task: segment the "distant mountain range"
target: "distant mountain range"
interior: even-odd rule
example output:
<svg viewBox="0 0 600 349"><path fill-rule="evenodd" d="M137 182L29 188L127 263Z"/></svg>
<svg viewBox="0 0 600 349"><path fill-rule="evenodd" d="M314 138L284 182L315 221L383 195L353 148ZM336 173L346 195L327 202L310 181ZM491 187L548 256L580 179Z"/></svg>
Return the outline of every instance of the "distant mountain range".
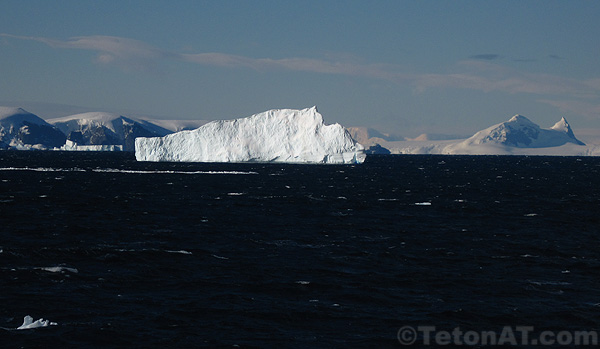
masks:
<svg viewBox="0 0 600 349"><path fill-rule="evenodd" d="M121 149L127 151L134 151L135 137L157 137L183 130L197 128L207 121L185 120L157 120L149 121L117 114L101 112L91 112L45 120L20 108L0 107L0 149L51 149L63 147L68 140L68 150L82 149L91 146L119 146L117 147L97 147L92 149Z"/></svg>
<svg viewBox="0 0 600 349"><path fill-rule="evenodd" d="M373 152L381 153L383 148L393 154L450 154L481 155L559 155L596 156L600 155L600 146L596 145L587 146L576 137L567 120L563 118L550 128L545 129L534 123L524 116L520 115L515 115L507 121L492 126L478 132L466 139L442 140L432 140L424 137L409 141L390 142L386 141L377 143L377 148L373 147Z"/></svg>
<svg viewBox="0 0 600 349"><path fill-rule="evenodd" d="M82 150L106 150L121 149L127 151L134 151L136 137L161 137L178 131L195 129L208 122L203 120L144 120L112 113L92 112L45 120L20 108L0 107L0 149L51 149ZM355 140L367 148L367 153L376 154L470 154L478 155L493 154L534 155L600 155L600 145L586 145L577 139L567 120L563 118L547 130L543 128L521 115L515 115L507 121L492 126L478 132L466 139L446 139L440 135L423 135L411 140L406 140L400 136L383 133L371 128L361 127L351 127L347 129Z"/></svg>
<svg viewBox="0 0 600 349"><path fill-rule="evenodd" d="M67 139L80 145L122 145L124 151L135 151L135 138L140 137L152 137L163 136L172 133L171 131L147 121L123 116L117 114L98 112L91 112L47 120L65 134Z"/></svg>
<svg viewBox="0 0 600 349"><path fill-rule="evenodd" d="M355 140L361 144L367 147L373 145L382 141L400 141L405 139L397 135L386 133L379 132L378 130L372 128L362 127L348 127L347 129Z"/></svg>

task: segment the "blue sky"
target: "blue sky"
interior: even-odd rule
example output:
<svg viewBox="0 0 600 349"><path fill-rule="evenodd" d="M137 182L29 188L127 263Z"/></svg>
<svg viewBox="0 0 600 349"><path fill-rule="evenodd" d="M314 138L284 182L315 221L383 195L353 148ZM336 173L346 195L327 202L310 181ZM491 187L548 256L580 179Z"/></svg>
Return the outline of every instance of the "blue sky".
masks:
<svg viewBox="0 0 600 349"><path fill-rule="evenodd" d="M327 122L338 122L345 126L368 126L410 137L424 132L469 135L518 113L547 128L565 115L574 129L600 128L600 7L599 1L185 1L61 1L5 0L0 3L0 102L33 106L29 110L43 117L61 112L39 103L79 106L87 110L149 115L165 119L232 119L275 108L302 108L317 105Z"/></svg>

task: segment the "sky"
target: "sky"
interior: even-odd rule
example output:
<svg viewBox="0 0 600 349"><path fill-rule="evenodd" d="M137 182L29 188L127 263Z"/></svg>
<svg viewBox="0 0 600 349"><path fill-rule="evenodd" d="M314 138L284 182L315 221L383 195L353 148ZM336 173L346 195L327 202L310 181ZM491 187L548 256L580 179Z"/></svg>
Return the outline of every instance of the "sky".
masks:
<svg viewBox="0 0 600 349"><path fill-rule="evenodd" d="M327 122L351 126L364 126L412 138L422 133L469 135L521 113L542 127L549 127L564 116L575 130L600 130L600 1L509 1L412 1L394 0L244 1L72 0L1 0L0 5L0 105L21 106L43 118L69 115L76 111L104 111L163 119L234 119L277 108L305 108L316 105Z"/></svg>

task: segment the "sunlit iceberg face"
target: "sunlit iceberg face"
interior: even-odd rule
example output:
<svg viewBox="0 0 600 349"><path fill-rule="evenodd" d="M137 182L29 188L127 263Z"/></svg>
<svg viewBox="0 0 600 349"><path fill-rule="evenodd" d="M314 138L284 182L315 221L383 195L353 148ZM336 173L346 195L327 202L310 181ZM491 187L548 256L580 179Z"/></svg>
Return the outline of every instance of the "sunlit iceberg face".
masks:
<svg viewBox="0 0 600 349"><path fill-rule="evenodd" d="M209 123L193 131L184 131L162 137L136 139L136 157L138 161L176 161L199 162L271 162L339 164L362 163L366 157L363 146L357 143L340 124L325 125L321 115L314 107L301 110L284 109L268 111L245 118L233 120L222 120Z"/></svg>

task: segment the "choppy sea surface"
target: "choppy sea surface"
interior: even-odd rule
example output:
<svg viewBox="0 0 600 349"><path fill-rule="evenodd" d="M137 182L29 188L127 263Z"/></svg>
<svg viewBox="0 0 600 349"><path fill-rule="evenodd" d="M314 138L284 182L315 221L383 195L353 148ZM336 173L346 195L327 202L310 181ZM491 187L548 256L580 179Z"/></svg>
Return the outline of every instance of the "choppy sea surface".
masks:
<svg viewBox="0 0 600 349"><path fill-rule="evenodd" d="M584 157L462 156L370 156L363 165L140 163L129 153L0 152L0 346L5 347L341 347L400 347L396 332L403 326L427 325L445 329L494 330L507 325L535 326L536 330L599 330L600 319L600 158ZM18 331L25 315L50 320L58 325Z"/></svg>

